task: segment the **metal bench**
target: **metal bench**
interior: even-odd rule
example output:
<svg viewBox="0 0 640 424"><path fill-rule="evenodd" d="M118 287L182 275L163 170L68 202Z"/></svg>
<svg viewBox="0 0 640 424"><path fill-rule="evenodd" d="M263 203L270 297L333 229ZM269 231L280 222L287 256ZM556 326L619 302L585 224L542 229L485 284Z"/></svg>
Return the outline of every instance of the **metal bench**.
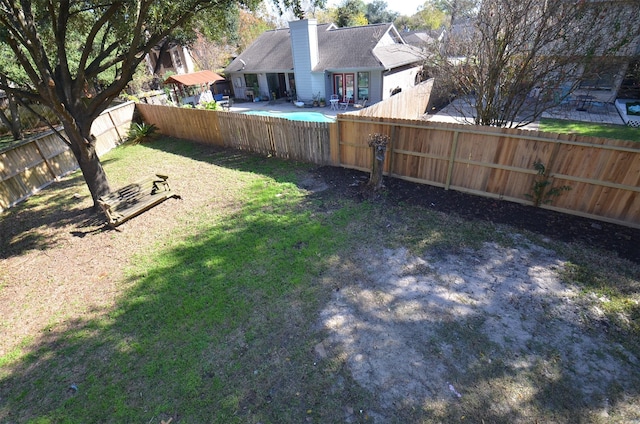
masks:
<svg viewBox="0 0 640 424"><path fill-rule="evenodd" d="M136 216L157 205L170 197L181 198L178 195L173 193L167 181L169 176L157 174L155 176L140 180L112 192L99 198L98 202L102 208L107 218L108 226L115 227Z"/></svg>

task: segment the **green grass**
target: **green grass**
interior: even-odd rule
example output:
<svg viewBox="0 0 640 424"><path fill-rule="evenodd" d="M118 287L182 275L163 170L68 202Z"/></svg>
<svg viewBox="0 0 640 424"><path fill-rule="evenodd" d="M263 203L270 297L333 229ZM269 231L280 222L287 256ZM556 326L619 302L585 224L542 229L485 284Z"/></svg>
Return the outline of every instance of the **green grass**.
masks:
<svg viewBox="0 0 640 424"><path fill-rule="evenodd" d="M0 358L0 415L9 416L9 422L49 423L120 422L158 423L171 417L182 423L332 423L345 421L345 409L357 412L349 417L353 422L373 422L366 412L376 401L375 396L354 382L341 356L315 363L313 351L324 336L318 328L318 314L335 289L325 276L333 268L347 265L360 247L407 247L417 253L448 254L471 248L480 248L486 240L508 245L513 242L506 231L489 224L468 221L404 205L330 197L309 197L295 185L296 176L310 168L306 165L224 152L204 153L199 145L163 139L152 144L116 149L105 158L107 170L113 182L128 182L132 168L159 162L194 168L218 167L221 180L241 182L234 189L237 208L225 210L203 208L184 215L178 229L156 241L155 249L131 259L116 307L89 321L79 316L66 330L49 329L37 342L32 341ZM629 288L637 284L633 266L608 275L609 281L592 277L593 258L570 251L572 263L565 278L585 285L585 290L625 286L615 293L630 300ZM490 398L473 405L446 410L403 410L398 413L412 423L470 418L486 411ZM493 347L474 330L482 322L471 319L460 324L442 324L439 337L463 338L468 347L481 353ZM511 377L499 360L468 375L455 376L469 386L493 378L503 378L507 388ZM24 205L45 214L47 202L35 198ZM535 379L540 374L530 372L512 378ZM638 338L640 331L632 327L625 334ZM76 179L70 190L82 188L82 182ZM603 263L597 274L601 277L607 269ZM580 415L580 406L567 411ZM77 385L77 393L68 389L72 383ZM447 358L454 369L457 359Z"/></svg>
<svg viewBox="0 0 640 424"><path fill-rule="evenodd" d="M540 123L540 131L559 133L572 133L586 136L607 138L640 142L640 130L636 128L621 125L603 124L588 122L553 119L543 118Z"/></svg>

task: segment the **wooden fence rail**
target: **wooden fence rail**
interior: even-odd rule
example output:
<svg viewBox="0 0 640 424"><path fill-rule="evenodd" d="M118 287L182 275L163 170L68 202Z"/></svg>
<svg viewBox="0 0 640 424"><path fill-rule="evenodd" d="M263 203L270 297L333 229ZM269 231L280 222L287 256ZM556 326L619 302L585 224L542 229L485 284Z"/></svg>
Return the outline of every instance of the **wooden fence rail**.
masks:
<svg viewBox="0 0 640 424"><path fill-rule="evenodd" d="M227 147L259 154L320 164L331 164L331 160L329 147L330 139L329 125L335 124L316 122L294 121L282 118L227 112L221 112L198 109L191 109L143 104L138 104L137 107L145 122L156 126L160 133L203 143Z"/></svg>
<svg viewBox="0 0 640 424"><path fill-rule="evenodd" d="M146 122L156 124L162 134L283 158L357 169L368 172L371 168L372 154L368 144L368 134L379 133L389 135L391 139L385 163L385 174L411 181L526 204L532 204L533 184L539 176L532 165L538 160L546 167L550 188L568 186L572 189L549 199L549 204L542 202L541 207L633 227L640 228L640 144L631 142L511 129L504 129L414 120L369 117L352 114L338 115L336 124L302 123L281 119L202 110L192 110L140 104L139 109Z"/></svg>
<svg viewBox="0 0 640 424"><path fill-rule="evenodd" d="M386 174L411 181L524 204L532 204L535 198L533 187L536 180L546 179L551 183L546 189L570 187L569 191L561 191L558 196L542 197L540 207L628 226L640 228L640 143L579 136L568 134L554 134L531 131L463 125L349 116L340 116L338 121L340 140L339 162L341 166L367 171L371 170L372 152L368 145L368 134L381 133L391 137L384 167ZM538 175L532 164L539 161L547 168L545 177Z"/></svg>
<svg viewBox="0 0 640 424"><path fill-rule="evenodd" d="M64 142L53 132L49 131L38 136L12 146L8 149L0 152L0 212L23 200L61 177L78 169L78 165L68 145ZM110 109L101 114L94 122L92 126L92 133L96 138L96 150L100 156L115 147L126 137L132 118L135 107L134 102L129 102Z"/></svg>

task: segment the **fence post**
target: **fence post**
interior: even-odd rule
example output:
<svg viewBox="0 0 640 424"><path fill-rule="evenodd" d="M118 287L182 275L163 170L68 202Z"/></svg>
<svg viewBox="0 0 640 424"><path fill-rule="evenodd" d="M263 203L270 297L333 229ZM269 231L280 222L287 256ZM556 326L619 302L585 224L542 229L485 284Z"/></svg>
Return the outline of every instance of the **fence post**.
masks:
<svg viewBox="0 0 640 424"><path fill-rule="evenodd" d="M49 172L52 176L52 177L55 181L58 177L53 169L53 168L49 162L48 159L43 153L40 147L38 141L39 141L37 138L35 141L34 139L34 144L39 155L40 155L44 162Z"/></svg>
<svg viewBox="0 0 640 424"><path fill-rule="evenodd" d="M451 152L448 168L447 177L445 184L445 190L448 190L450 186L455 158L457 151L459 131L454 131L453 136Z"/></svg>
<svg viewBox="0 0 640 424"><path fill-rule="evenodd" d="M339 117L335 122L329 124L329 138L330 158L332 166L341 166L340 145L340 133L339 129L340 123Z"/></svg>
<svg viewBox="0 0 640 424"><path fill-rule="evenodd" d="M114 120L111 114L111 111L108 111L107 113L114 128L119 139L122 140L122 137L120 133L119 129Z"/></svg>

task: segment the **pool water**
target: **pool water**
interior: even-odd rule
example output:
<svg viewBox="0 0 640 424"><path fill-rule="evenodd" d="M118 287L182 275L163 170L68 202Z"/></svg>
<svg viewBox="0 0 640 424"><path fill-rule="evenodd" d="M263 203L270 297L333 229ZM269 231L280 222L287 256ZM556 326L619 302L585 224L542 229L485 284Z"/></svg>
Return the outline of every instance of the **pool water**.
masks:
<svg viewBox="0 0 640 424"><path fill-rule="evenodd" d="M335 122L335 119L328 117L321 113L317 112L287 112L265 111L248 111L244 114L252 115L265 116L281 118L297 121L317 122L321 122L330 123Z"/></svg>

